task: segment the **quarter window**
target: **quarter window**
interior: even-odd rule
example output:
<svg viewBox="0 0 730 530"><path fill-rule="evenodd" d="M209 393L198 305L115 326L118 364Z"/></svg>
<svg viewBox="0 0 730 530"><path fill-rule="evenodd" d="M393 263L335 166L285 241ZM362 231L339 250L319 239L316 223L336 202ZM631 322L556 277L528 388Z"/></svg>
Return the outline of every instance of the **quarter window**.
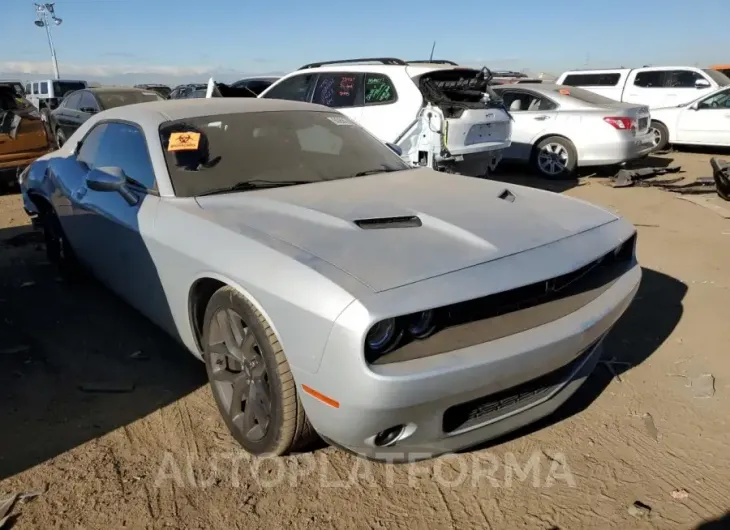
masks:
<svg viewBox="0 0 730 530"><path fill-rule="evenodd" d="M94 127L86 136L82 141L80 150L77 156L77 161L85 165L91 170L95 166L96 156L99 148L100 142L107 125L105 124L101 124Z"/></svg>
<svg viewBox="0 0 730 530"><path fill-rule="evenodd" d="M262 97L267 98L300 101L307 101L310 90L316 77L316 74L300 74L284 80L274 86Z"/></svg>
<svg viewBox="0 0 730 530"><path fill-rule="evenodd" d="M364 101L365 105L371 105L391 103L397 101L397 95L395 87L389 77L383 74L367 73L364 77Z"/></svg>

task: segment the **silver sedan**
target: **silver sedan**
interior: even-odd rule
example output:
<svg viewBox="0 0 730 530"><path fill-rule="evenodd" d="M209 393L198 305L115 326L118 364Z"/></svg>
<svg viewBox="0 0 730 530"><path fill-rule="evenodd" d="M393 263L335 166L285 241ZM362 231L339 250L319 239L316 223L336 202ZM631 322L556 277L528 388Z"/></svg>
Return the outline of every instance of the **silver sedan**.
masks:
<svg viewBox="0 0 730 530"><path fill-rule="evenodd" d="M503 154L503 158L532 164L540 175L550 178L563 178L572 175L577 167L610 165L619 164L641 157L651 152L653 147L653 138L649 131L650 116L649 107L619 102L576 87L542 83L495 86L494 90L503 98L513 117L512 144Z"/></svg>

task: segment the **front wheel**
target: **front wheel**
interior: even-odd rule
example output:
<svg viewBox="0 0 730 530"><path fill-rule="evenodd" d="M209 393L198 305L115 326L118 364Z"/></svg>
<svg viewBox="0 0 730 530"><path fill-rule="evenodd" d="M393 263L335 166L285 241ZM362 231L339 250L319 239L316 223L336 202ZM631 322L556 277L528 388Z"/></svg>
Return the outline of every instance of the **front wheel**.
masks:
<svg viewBox="0 0 730 530"><path fill-rule="evenodd" d="M305 446L315 435L306 417L283 349L263 315L232 287L223 287L213 294L206 310L204 321L203 341L206 369L215 401L229 431L245 450L254 455L284 455L297 448Z"/></svg>
<svg viewBox="0 0 730 530"><path fill-rule="evenodd" d="M61 128L58 128L55 135L57 147L60 148L66 143L66 138L65 134Z"/></svg>
<svg viewBox="0 0 730 530"><path fill-rule="evenodd" d="M546 138L538 143L535 147L533 155L533 166L540 175L546 178L554 179L571 178L577 166L577 153L575 148L570 140L560 137L554 136Z"/></svg>

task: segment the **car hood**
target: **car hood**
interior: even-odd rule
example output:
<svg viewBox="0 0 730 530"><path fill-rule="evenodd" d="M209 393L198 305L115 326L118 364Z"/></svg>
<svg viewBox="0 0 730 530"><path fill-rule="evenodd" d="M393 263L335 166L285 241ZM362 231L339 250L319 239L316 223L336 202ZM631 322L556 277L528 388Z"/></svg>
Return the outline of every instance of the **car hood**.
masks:
<svg viewBox="0 0 730 530"><path fill-rule="evenodd" d="M239 233L253 229L293 245L346 272L377 292L419 281L542 246L616 220L616 215L584 202L541 190L481 179L436 172L425 168L303 185L201 197L197 199L199 206L217 223Z"/></svg>

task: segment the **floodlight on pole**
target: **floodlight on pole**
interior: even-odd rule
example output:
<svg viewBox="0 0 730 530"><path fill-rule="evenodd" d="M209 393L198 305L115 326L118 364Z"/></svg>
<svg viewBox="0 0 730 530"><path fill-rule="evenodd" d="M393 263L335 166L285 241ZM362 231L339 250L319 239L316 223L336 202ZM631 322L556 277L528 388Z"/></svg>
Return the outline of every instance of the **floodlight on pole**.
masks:
<svg viewBox="0 0 730 530"><path fill-rule="evenodd" d="M54 25L59 26L62 22L61 18L56 17L55 12L55 2L51 2L42 4L35 3L34 5L36 10L37 20L33 23L39 27L45 28L52 59L55 79L59 79L60 77L56 55L50 29L49 18L53 21Z"/></svg>

